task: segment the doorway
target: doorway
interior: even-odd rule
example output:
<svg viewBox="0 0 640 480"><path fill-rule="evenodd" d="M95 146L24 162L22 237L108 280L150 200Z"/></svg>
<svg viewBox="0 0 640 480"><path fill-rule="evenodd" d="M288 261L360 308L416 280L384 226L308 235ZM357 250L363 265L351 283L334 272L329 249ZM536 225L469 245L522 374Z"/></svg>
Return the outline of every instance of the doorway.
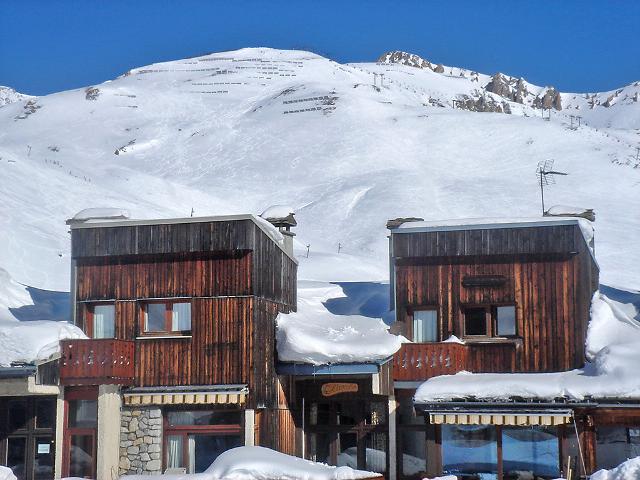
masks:
<svg viewBox="0 0 640 480"><path fill-rule="evenodd" d="M309 402L304 414L305 416L306 458L312 460L338 466L348 466L353 468L386 474L389 462L388 435L388 401L386 397L362 399L353 398L332 400L325 399Z"/></svg>
<svg viewBox="0 0 640 480"><path fill-rule="evenodd" d="M3 465L9 466L18 480L50 480L54 478L55 438L56 408L56 397L43 396L39 397L11 397L0 400L1 433L0 438L0 453Z"/></svg>

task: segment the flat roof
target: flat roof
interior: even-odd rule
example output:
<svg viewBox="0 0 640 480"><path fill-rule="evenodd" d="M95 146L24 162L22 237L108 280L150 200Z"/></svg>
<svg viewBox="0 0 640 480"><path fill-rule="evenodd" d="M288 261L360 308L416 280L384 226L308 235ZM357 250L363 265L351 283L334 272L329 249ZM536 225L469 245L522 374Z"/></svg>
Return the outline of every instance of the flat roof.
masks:
<svg viewBox="0 0 640 480"><path fill-rule="evenodd" d="M298 263L294 256L285 249L281 242L274 238L274 233L276 232L281 235L277 228L264 219L254 214L236 214L232 215L226 215L195 217L169 218L161 219L123 219L119 218L113 220L101 219L78 221L70 221L69 226L72 230L81 229L104 228L136 226L170 225L179 224L206 223L217 222L240 221L247 220L251 221L257 226L294 262Z"/></svg>
<svg viewBox="0 0 640 480"><path fill-rule="evenodd" d="M580 225L580 218L574 217L510 217L501 218L497 217L495 218L472 218L450 219L430 221L424 221L406 222L391 230L392 233L397 234L424 232L449 231L472 230L510 228L542 227L547 226L576 225Z"/></svg>

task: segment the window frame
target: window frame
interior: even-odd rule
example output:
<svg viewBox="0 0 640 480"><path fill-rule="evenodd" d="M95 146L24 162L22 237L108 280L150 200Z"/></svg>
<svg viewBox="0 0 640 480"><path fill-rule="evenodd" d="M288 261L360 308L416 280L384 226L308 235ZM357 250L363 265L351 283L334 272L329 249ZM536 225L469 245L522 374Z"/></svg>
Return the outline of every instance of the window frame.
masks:
<svg viewBox="0 0 640 480"><path fill-rule="evenodd" d="M228 411L240 411L240 422L236 424L193 425L170 425L168 413L174 411L209 411L216 410L215 406L201 409L189 407L167 408L163 409L162 455L162 472L167 469L169 449L168 441L170 436L178 436L182 437L182 462L188 473L189 453L189 444L188 440L190 435L227 436L235 435L239 436L243 446L245 443L244 433L245 429L245 411L240 409L225 409Z"/></svg>
<svg viewBox="0 0 640 480"><path fill-rule="evenodd" d="M488 304L466 304L461 306L462 326L462 338L473 340L474 339L482 340L499 339L510 339L519 338L518 327L518 310L516 302L499 303L497 302ZM466 332L466 311L472 309L484 309L485 313L486 331L487 335L468 335ZM514 307L514 327L515 333L511 335L498 335L498 314L497 316L498 307Z"/></svg>
<svg viewBox="0 0 640 480"><path fill-rule="evenodd" d="M64 429L62 471L62 477L70 477L71 465L70 466L71 455L71 442L73 436L90 436L92 441L92 449L91 453L92 461L90 478L95 478L97 467L97 416L95 427L69 427L70 407L69 402L75 400L93 400L97 402L98 396L98 387L72 387L65 390L63 421Z"/></svg>
<svg viewBox="0 0 640 480"><path fill-rule="evenodd" d="M433 305L427 304L428 305L423 305L411 307L407 309L407 314L411 317L410 328L410 337L414 343L437 343L442 342L442 337L440 315L439 309L437 305ZM432 342L417 342L413 340L415 337L414 324L415 320L414 315L416 311L435 311L436 317L436 329L437 339Z"/></svg>
<svg viewBox="0 0 640 480"><path fill-rule="evenodd" d="M192 310L193 304L191 298L173 298L169 299L150 299L139 302L139 336L144 337L186 336L185 337L191 336L193 328L193 317ZM164 304L165 308L164 317L164 329L156 331L146 331L147 307L151 304ZM190 313L189 323L191 328L188 330L172 330L173 318L173 304L185 303L190 305L189 309Z"/></svg>
<svg viewBox="0 0 640 480"><path fill-rule="evenodd" d="M84 310L84 330L86 335L91 339L100 339L104 338L108 339L110 338L114 339L117 338L117 334L116 330L117 325L116 310L116 305L114 301L107 301L105 302L94 302L86 304ZM105 337L95 338L94 335L95 328L94 321L94 310L96 306L113 306L114 312L113 319L114 317L114 337Z"/></svg>

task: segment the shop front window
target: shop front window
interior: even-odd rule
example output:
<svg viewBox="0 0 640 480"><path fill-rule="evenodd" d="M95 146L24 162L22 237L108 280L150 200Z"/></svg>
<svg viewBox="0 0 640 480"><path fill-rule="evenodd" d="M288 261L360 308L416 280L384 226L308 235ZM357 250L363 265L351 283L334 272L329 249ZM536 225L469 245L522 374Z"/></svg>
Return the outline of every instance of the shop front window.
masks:
<svg viewBox="0 0 640 480"><path fill-rule="evenodd" d="M54 476L53 470L55 447L55 416L56 399L51 397L26 397L18 398L0 399L0 430L2 434L0 438L0 450L3 456L1 463L11 468L18 480L52 480Z"/></svg>
<svg viewBox="0 0 640 480"><path fill-rule="evenodd" d="M165 415L165 463L167 469L178 469L183 468L188 473L200 473L207 469L220 454L230 449L243 445L243 439L241 425L241 412L237 410L168 410Z"/></svg>
<svg viewBox="0 0 640 480"><path fill-rule="evenodd" d="M640 456L640 429L636 427L614 426L603 426L597 427L596 434L596 458L598 469L611 469L622 463L628 459Z"/></svg>
<svg viewBox="0 0 640 480"><path fill-rule="evenodd" d="M497 435L495 426L473 425L442 425L442 458L443 470L445 474L457 475L484 480L497 479L498 468L497 453Z"/></svg>
<svg viewBox="0 0 640 480"><path fill-rule="evenodd" d="M556 478L560 476L559 459L559 445L557 433L555 428L537 427L502 427L502 448L504 479L508 480L512 479L517 480L527 471L532 478L539 477L549 477Z"/></svg>

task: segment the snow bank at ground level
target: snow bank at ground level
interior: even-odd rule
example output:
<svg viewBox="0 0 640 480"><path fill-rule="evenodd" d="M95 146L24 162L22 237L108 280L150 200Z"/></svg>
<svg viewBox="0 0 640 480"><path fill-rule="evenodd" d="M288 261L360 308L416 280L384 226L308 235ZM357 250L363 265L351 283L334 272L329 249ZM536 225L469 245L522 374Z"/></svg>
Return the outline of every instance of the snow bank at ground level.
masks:
<svg viewBox="0 0 640 480"><path fill-rule="evenodd" d="M351 480L373 478L379 477L378 473L356 470L346 466L337 467L311 461L277 452L268 448L252 446L245 446L232 449L222 453L204 473L188 475L134 475L121 477L130 480L273 480Z"/></svg>
<svg viewBox="0 0 640 480"><path fill-rule="evenodd" d="M429 379L419 387L414 398L416 403L471 398L482 400L507 400L515 397L538 400L552 400L559 397L578 402L588 396L601 399L640 399L640 377L637 373L637 367L640 363L640 323L634 319L638 313L633 305L618 303L597 292L593 297L591 309L591 319L587 336L586 351L590 361L584 368L565 372L517 374L474 374L466 372Z"/></svg>
<svg viewBox="0 0 640 480"><path fill-rule="evenodd" d="M332 298L344 297L344 292L340 286L328 283L300 281L298 287L298 311L290 314L282 314L278 316L276 333L278 357L280 361L304 363L316 365L342 363L365 363L383 360L391 356L398 350L405 338L388 333L389 327L380 319L354 315L334 315L322 303Z"/></svg>
<svg viewBox="0 0 640 480"><path fill-rule="evenodd" d="M66 322L46 321L39 321L19 322L15 321L9 322L0 322L0 366L9 366L13 362L20 362L31 363L41 360L45 360L59 352L59 341L65 339L72 339L87 338L85 334L77 327Z"/></svg>
<svg viewBox="0 0 640 480"><path fill-rule="evenodd" d="M615 468L610 470L600 470L594 473L590 478L590 480L636 480L640 479L640 457L636 457L626 461Z"/></svg>
<svg viewBox="0 0 640 480"><path fill-rule="evenodd" d="M17 480L17 478L13 473L11 469L5 466L0 466L0 480Z"/></svg>

